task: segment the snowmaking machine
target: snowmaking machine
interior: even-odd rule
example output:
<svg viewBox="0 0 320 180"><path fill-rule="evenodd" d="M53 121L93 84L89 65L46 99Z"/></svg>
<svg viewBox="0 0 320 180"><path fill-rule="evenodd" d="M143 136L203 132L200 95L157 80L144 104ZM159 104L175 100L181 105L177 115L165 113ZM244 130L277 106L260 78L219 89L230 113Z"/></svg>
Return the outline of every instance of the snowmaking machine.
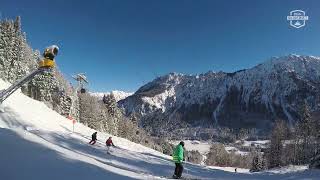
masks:
<svg viewBox="0 0 320 180"><path fill-rule="evenodd" d="M51 46L46 48L43 53L43 59L40 60L38 65L38 69L35 70L29 74L19 80L15 82L9 87L6 89L0 91L0 104L18 89L24 84L29 81L33 79L36 75L41 74L45 72L50 72L55 66L55 61L54 59L57 55L59 50L58 46L54 45Z"/></svg>

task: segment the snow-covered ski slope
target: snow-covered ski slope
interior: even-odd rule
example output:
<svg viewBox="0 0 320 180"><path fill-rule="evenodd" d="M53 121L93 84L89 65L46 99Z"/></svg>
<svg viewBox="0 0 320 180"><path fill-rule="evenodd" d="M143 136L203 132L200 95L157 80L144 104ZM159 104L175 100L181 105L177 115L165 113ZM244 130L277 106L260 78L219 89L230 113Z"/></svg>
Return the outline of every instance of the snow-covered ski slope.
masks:
<svg viewBox="0 0 320 180"><path fill-rule="evenodd" d="M114 142L117 147L111 150L111 154L107 154L104 143L109 134L102 133L98 133L98 142L95 146L87 145L94 130L78 123L74 126L76 131L72 132L72 124L70 120L61 116L47 107L41 102L36 101L17 91L2 104L4 112L0 113L0 180L16 180L20 179L35 180L69 180L108 179L112 180L125 179L164 179L171 176L173 172L174 166L169 157L151 149L118 137L113 138ZM307 170L299 168L294 168L283 170L277 170L254 174L246 172L236 173L227 170L231 168L206 167L190 164L185 164L184 176L191 177L194 179L235 179L239 180L262 179L319 179L320 175L320 171L314 170ZM9 85L0 80L0 90Z"/></svg>

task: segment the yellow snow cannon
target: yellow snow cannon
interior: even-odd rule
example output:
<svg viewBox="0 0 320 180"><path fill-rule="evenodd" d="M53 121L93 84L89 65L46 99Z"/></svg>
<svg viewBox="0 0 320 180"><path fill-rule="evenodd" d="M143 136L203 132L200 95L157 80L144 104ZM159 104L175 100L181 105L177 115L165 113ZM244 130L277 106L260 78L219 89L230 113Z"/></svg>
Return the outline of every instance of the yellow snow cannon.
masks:
<svg viewBox="0 0 320 180"><path fill-rule="evenodd" d="M46 48L44 51L43 55L44 59L40 60L39 63L39 68L54 68L55 64L54 59L56 55L57 55L59 50L58 46L54 45L51 46Z"/></svg>

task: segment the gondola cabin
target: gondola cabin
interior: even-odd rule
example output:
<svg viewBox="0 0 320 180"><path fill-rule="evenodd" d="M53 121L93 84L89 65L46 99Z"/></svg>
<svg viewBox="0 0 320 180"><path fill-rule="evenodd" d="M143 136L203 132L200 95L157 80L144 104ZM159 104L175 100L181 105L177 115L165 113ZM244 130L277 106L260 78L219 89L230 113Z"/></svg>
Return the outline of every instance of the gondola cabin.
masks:
<svg viewBox="0 0 320 180"><path fill-rule="evenodd" d="M85 92L86 94L86 89L85 88L81 88L80 91L80 93L84 94Z"/></svg>

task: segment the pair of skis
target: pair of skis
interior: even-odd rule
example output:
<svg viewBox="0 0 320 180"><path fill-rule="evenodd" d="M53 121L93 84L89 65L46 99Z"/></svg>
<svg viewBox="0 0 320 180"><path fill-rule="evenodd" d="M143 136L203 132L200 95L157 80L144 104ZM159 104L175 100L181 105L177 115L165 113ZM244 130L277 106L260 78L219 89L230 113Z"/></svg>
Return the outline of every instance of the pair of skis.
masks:
<svg viewBox="0 0 320 180"><path fill-rule="evenodd" d="M200 179L192 177L185 177L175 178L171 176L172 177L161 177L163 178L170 179L174 179L187 180L200 180Z"/></svg>

